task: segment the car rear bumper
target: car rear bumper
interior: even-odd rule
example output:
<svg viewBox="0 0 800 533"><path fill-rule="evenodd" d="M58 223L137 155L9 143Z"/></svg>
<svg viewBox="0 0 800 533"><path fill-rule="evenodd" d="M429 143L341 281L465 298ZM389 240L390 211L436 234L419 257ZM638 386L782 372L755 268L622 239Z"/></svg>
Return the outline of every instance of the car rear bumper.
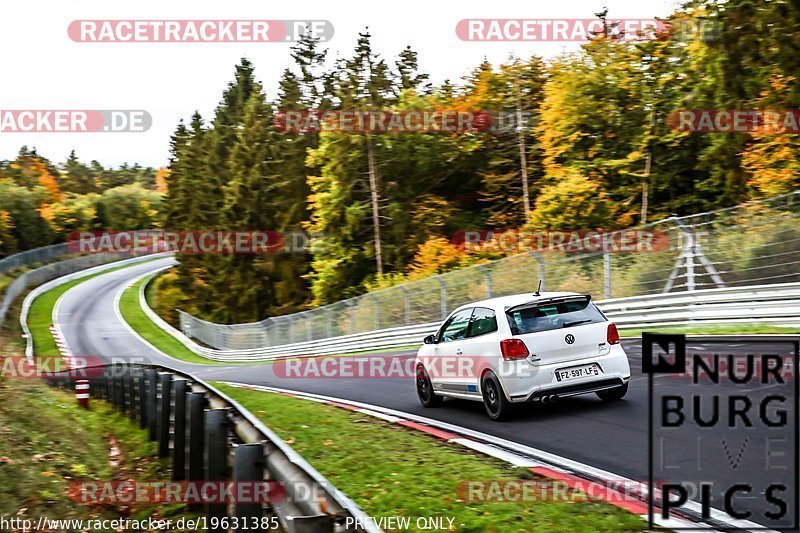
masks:
<svg viewBox="0 0 800 533"><path fill-rule="evenodd" d="M607 379L601 379L586 383L582 383L553 388L544 389L532 394L527 398L522 401L528 402L539 402L543 400L550 400L553 395L560 398L602 391L624 385L625 381L621 378L609 378Z"/></svg>
<svg viewBox="0 0 800 533"><path fill-rule="evenodd" d="M520 377L506 375L500 379L508 400L515 403L538 402L551 396L566 397L596 392L620 386L628 382L631 374L627 356L621 346L615 345L607 355L591 357L567 363L556 363L538 366L535 375ZM555 370L584 365L597 363L603 372L599 375L560 382L555 378Z"/></svg>

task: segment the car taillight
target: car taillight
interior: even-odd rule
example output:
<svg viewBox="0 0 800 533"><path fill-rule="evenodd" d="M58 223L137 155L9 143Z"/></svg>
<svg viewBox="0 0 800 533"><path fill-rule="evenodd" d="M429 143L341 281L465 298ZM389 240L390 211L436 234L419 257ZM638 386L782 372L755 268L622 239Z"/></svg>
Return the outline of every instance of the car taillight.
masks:
<svg viewBox="0 0 800 533"><path fill-rule="evenodd" d="M529 351L523 341L519 339L505 339L500 342L501 352L505 360L514 360L523 359L529 355Z"/></svg>
<svg viewBox="0 0 800 533"><path fill-rule="evenodd" d="M607 335L607 344L618 344L620 341L620 337L617 329L614 323L608 324Z"/></svg>

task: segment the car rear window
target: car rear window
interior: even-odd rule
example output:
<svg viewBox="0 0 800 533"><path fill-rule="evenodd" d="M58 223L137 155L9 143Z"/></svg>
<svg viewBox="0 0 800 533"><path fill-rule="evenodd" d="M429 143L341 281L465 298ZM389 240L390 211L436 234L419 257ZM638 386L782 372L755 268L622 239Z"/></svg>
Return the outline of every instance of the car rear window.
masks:
<svg viewBox="0 0 800 533"><path fill-rule="evenodd" d="M606 321L606 319L587 296L586 298L557 301L551 303L547 302L510 310L507 313L512 333L517 335L545 331Z"/></svg>

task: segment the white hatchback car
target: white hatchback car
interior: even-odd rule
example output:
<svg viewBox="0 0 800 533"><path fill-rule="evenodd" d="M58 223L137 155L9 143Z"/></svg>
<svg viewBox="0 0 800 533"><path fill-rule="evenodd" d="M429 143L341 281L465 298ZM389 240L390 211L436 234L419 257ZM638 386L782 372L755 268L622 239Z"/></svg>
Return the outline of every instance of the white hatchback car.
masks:
<svg viewBox="0 0 800 533"><path fill-rule="evenodd" d="M482 401L489 417L494 420L507 418L515 404L530 402L549 403L568 396L595 393L604 401L619 400L626 394L631 374L627 357L621 345L617 329L592 302L589 295L554 293L535 294L528 293L484 300L459 307L444 321L436 334L426 337L415 360L417 393L424 407L438 406L445 397Z"/></svg>

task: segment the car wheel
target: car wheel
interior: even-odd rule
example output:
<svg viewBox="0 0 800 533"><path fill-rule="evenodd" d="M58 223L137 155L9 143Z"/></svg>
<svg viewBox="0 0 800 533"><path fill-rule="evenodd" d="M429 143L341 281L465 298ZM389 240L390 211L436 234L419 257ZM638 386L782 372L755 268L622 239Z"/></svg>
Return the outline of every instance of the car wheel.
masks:
<svg viewBox="0 0 800 533"><path fill-rule="evenodd" d="M604 390L596 393L599 398L604 401L615 401L623 398L626 394L628 390L628 383L623 384L623 385L609 389Z"/></svg>
<svg viewBox="0 0 800 533"><path fill-rule="evenodd" d="M481 383L482 396L487 415L493 420L498 421L508 418L512 412L513 406L507 399L498 378L491 372L487 372L483 377Z"/></svg>
<svg viewBox="0 0 800 533"><path fill-rule="evenodd" d="M431 381L427 372L422 365L418 365L417 369L416 382L417 393L421 404L425 407L435 407L442 404L443 398L437 395L433 391L433 387Z"/></svg>

